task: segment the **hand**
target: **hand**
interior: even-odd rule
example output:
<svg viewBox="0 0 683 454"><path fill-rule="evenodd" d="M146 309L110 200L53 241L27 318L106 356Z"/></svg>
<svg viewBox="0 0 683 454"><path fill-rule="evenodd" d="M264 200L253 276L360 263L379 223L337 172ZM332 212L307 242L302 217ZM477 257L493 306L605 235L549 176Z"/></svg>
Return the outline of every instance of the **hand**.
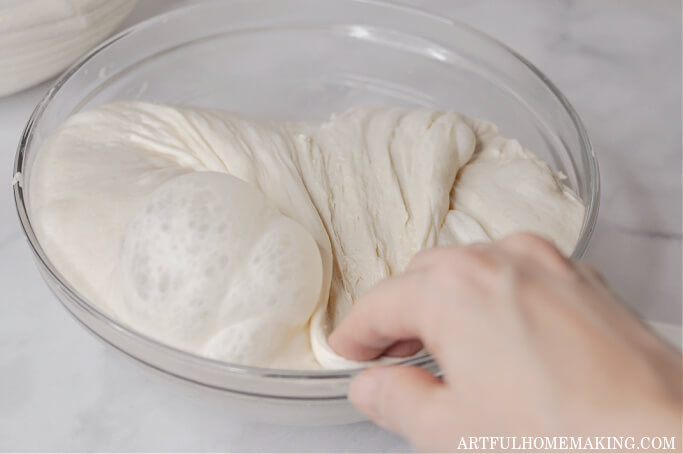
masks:
<svg viewBox="0 0 683 454"><path fill-rule="evenodd" d="M349 395L351 402L377 423L408 438L417 449L444 450L454 449L462 436L677 436L677 449L681 441L681 354L661 341L626 309L591 268L564 258L553 245L532 234L517 234L487 245L428 249L416 255L404 273L384 281L362 296L328 340L337 353L354 360L368 360L388 352L410 354L423 346L434 356L444 375L442 380L417 367L386 366L367 369L352 382Z"/></svg>

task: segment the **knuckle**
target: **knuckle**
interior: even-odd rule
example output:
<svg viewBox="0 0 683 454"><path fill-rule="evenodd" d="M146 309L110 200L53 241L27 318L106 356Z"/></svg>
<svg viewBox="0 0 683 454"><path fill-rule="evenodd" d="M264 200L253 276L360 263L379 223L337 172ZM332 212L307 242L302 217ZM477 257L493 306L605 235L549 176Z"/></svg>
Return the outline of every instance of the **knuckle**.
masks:
<svg viewBox="0 0 683 454"><path fill-rule="evenodd" d="M509 238L510 241L515 243L515 245L521 249L525 249L531 252L540 260L553 265L558 269L566 271L571 271L570 262L559 250L552 242L538 235L531 233L526 232L516 234Z"/></svg>
<svg viewBox="0 0 683 454"><path fill-rule="evenodd" d="M451 276L460 274L471 270L481 264L482 260L481 252L478 251L472 248L464 247L455 248L441 255L435 264L436 268L440 273L447 274Z"/></svg>
<svg viewBox="0 0 683 454"><path fill-rule="evenodd" d="M439 249L440 248L435 248L431 247L429 248L421 249L413 256L412 261L418 261L422 259L429 258L438 253Z"/></svg>
<svg viewBox="0 0 683 454"><path fill-rule="evenodd" d="M408 264L407 269L415 269L420 267L424 267L432 265L436 262L438 262L440 257L448 253L451 248L449 247L432 247L420 250L415 254L413 256Z"/></svg>
<svg viewBox="0 0 683 454"><path fill-rule="evenodd" d="M585 274L586 274L592 278L598 280L599 282L604 283L605 281L604 277L596 268L591 265L583 263L580 264L581 268L583 268Z"/></svg>
<svg viewBox="0 0 683 454"><path fill-rule="evenodd" d="M447 255L439 258L434 264L434 270L433 275L437 280L444 279L450 279L457 275L461 266L459 262L458 258L451 255Z"/></svg>
<svg viewBox="0 0 683 454"><path fill-rule="evenodd" d="M582 272L581 273L581 274L588 275L592 277L597 276L598 274L597 270L591 265L582 262L578 262L576 265L577 269Z"/></svg>
<svg viewBox="0 0 683 454"><path fill-rule="evenodd" d="M438 254L438 248L426 248L420 250L414 254L409 263L409 267L429 262L432 258L434 256Z"/></svg>
<svg viewBox="0 0 683 454"><path fill-rule="evenodd" d="M550 249L555 250L555 247L549 241L542 237L536 234L528 232L521 232L510 235L507 239L508 241L523 246L540 249Z"/></svg>
<svg viewBox="0 0 683 454"><path fill-rule="evenodd" d="M595 276L600 276L600 274L597 270L596 268L591 265L587 264L582 265L584 266L587 272Z"/></svg>
<svg viewBox="0 0 683 454"><path fill-rule="evenodd" d="M438 323L443 316L444 309L452 307L452 301L459 301L461 295L472 293L472 285L481 279L481 275L489 276L491 272L482 270L487 267L485 258L481 252L466 248L459 248L451 251L447 254L442 255L439 259L426 274L427 278L423 283L429 287L429 293L432 297L427 299L424 303L425 317L432 323Z"/></svg>

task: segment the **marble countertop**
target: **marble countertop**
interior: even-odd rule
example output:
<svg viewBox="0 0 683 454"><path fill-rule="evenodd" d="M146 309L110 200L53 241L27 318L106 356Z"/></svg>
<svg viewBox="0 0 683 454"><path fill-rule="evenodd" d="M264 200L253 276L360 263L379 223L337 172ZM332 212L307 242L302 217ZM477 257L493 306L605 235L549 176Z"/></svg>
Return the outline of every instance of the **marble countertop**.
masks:
<svg viewBox="0 0 683 454"><path fill-rule="evenodd" d="M599 156L603 192L599 221L585 260L601 270L613 287L644 319L669 324L665 329L680 339L681 312L681 3L676 0L602 0L543 0L416 0L411 3L472 24L508 44L538 66L561 88L583 118ZM17 220L9 184L17 140L31 112L50 82L0 100L0 171L7 186L0 193L0 433L0 450L85 451L150 451L169 450L200 451L404 451L410 448L405 442L369 423L317 428L289 427L250 423L205 395L177 393L179 389L103 345L81 328L57 302L39 276ZM190 2L185 0L142 0L123 26Z"/></svg>

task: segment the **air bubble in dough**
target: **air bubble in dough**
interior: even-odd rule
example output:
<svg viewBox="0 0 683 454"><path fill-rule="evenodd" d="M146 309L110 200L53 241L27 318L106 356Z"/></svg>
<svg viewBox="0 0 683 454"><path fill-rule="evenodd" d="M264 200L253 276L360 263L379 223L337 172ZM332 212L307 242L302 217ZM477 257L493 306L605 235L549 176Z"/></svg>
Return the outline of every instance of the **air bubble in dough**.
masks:
<svg viewBox="0 0 683 454"><path fill-rule="evenodd" d="M153 191L135 213L124 232L121 243L119 271L123 297L119 315L132 326L163 342L188 350L206 349L216 359L244 364L259 363L278 352L284 342L296 335L297 330L306 333L308 320L318 303L322 282L322 266L319 250L311 235L296 222L280 213L257 188L230 175L216 172L195 172L172 178Z"/></svg>

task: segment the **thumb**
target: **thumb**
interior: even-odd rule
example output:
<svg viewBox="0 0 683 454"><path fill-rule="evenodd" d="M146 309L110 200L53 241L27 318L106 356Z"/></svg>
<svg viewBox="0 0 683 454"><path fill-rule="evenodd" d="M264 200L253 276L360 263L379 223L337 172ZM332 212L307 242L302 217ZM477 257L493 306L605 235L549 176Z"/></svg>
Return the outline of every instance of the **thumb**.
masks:
<svg viewBox="0 0 683 454"><path fill-rule="evenodd" d="M445 389L442 381L424 369L410 366L382 366L368 369L355 378L351 384L349 392L349 399L353 405L375 422L391 431L410 439L414 438L418 432L424 428L424 418L439 400L440 395Z"/></svg>

